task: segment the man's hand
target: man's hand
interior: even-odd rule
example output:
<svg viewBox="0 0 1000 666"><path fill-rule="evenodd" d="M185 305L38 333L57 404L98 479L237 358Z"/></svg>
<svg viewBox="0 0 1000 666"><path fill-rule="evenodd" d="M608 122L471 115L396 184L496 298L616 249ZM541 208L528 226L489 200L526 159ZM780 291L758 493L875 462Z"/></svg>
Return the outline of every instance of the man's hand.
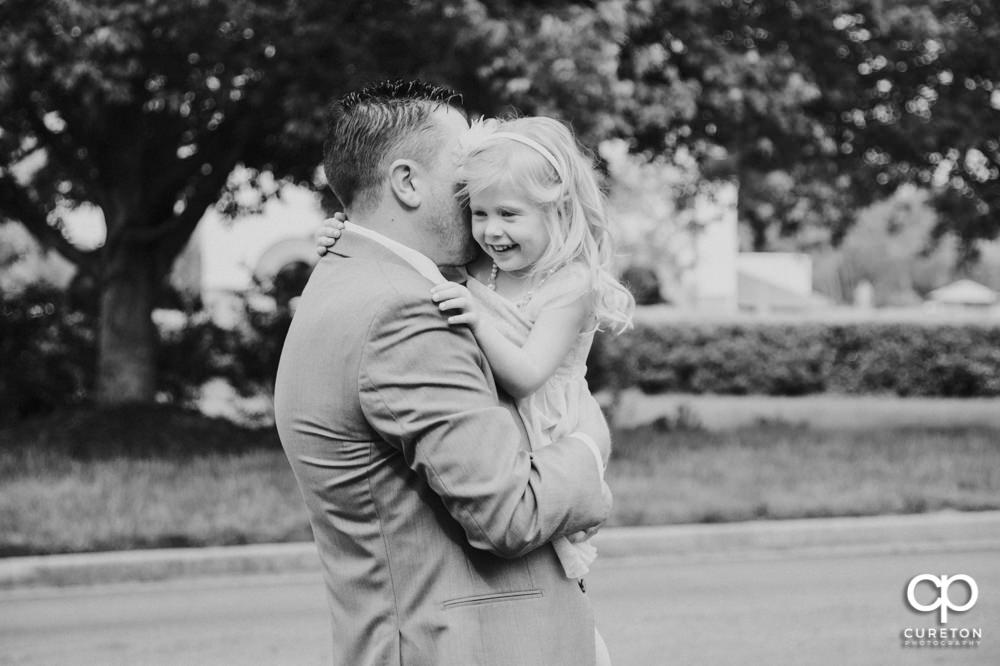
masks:
<svg viewBox="0 0 1000 666"><path fill-rule="evenodd" d="M587 529L566 535L566 538L572 543L576 543L588 540L597 534L603 526L605 521L602 522ZM603 500L607 509L609 516L613 505L613 495L607 483L602 481L601 487Z"/></svg>
<svg viewBox="0 0 1000 666"><path fill-rule="evenodd" d="M329 249L335 245L345 227L344 223L347 219L346 215L341 212L336 212L334 216L323 221L322 225L317 232L316 240L317 244L317 254L322 257L326 254Z"/></svg>
<svg viewBox="0 0 1000 666"><path fill-rule="evenodd" d="M578 543L586 541L596 535L600 530L603 525L603 524L592 527L588 529L566 535L567 540L573 543Z"/></svg>
<svg viewBox="0 0 1000 666"><path fill-rule="evenodd" d="M457 310L461 313L447 317L450 325L465 324L475 331L481 321L479 306L466 287L454 282L446 282L431 288L432 301L438 303L440 311Z"/></svg>

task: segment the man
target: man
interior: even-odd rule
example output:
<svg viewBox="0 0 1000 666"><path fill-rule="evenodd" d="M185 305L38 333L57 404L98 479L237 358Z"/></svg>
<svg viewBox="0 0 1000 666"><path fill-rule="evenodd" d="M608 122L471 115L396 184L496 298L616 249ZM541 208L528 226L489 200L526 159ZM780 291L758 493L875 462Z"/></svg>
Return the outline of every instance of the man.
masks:
<svg viewBox="0 0 1000 666"><path fill-rule="evenodd" d="M432 285L443 280L435 267L468 263L475 248L453 192L457 146L469 123L452 92L414 82L378 85L347 96L333 106L324 160L328 181L352 220L337 244L317 265L301 298L283 351L275 387L275 411L279 435L306 501L323 568L332 617L335 663L348 665L395 664L437 666L594 664L594 618L581 585L565 577L549 541L558 536L592 528L606 520L610 502L600 472L610 444L604 422L592 413L579 432L529 455L523 429L508 405L501 405L486 360L467 329L450 327L429 296Z"/></svg>

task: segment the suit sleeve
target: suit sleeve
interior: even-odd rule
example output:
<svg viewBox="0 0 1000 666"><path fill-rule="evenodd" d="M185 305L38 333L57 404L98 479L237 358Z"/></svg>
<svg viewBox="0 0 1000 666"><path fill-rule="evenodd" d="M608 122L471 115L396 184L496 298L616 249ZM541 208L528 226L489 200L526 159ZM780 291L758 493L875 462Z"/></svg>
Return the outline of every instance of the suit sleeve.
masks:
<svg viewBox="0 0 1000 666"><path fill-rule="evenodd" d="M518 557L562 535L593 527L607 518L608 509L601 495L601 480L588 445L575 438L565 438L529 455L522 432L510 411L499 404L481 352L466 327L451 328L429 298L388 304L371 323L359 372L359 391L362 408L371 426L390 444L399 448L409 466L423 477L463 528L471 546L506 557Z"/></svg>

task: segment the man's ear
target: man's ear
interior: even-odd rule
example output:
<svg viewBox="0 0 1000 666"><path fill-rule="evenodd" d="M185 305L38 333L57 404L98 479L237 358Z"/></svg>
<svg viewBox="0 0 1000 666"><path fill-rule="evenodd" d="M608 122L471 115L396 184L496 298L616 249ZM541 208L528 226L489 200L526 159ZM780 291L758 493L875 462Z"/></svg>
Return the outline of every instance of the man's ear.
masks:
<svg viewBox="0 0 1000 666"><path fill-rule="evenodd" d="M421 202L421 197L415 185L417 165L410 160L398 159L390 165L389 185L394 195L401 204L409 208L418 208Z"/></svg>

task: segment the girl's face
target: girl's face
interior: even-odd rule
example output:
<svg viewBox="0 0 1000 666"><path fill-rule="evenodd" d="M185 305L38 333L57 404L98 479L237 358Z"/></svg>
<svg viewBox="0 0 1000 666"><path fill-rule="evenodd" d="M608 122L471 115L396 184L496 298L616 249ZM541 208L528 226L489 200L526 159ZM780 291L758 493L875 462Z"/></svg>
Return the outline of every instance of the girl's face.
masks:
<svg viewBox="0 0 1000 666"><path fill-rule="evenodd" d="M518 195L517 191L508 185L490 186L470 198L470 207L473 238L493 260L501 271L508 272L517 272L529 269L542 257L549 244L549 234L544 212L539 206Z"/></svg>

